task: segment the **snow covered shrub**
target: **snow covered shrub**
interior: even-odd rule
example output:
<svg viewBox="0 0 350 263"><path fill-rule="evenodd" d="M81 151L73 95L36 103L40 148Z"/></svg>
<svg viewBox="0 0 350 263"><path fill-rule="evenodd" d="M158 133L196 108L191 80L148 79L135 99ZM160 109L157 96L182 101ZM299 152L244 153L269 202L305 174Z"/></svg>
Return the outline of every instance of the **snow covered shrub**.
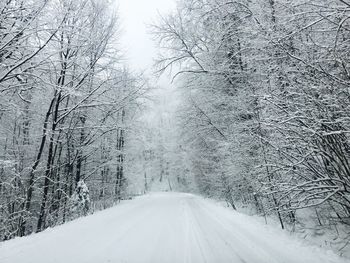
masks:
<svg viewBox="0 0 350 263"><path fill-rule="evenodd" d="M90 209L90 200L89 191L88 187L84 181L85 180L80 180L77 185L77 186L76 190L71 199L72 203L72 210L74 215L76 216L87 215Z"/></svg>
<svg viewBox="0 0 350 263"><path fill-rule="evenodd" d="M16 213L12 212L20 209L23 202L23 185L22 180L16 170L16 162L9 160L0 160L0 241L10 239L17 235L21 236L20 229L18 226L19 222L21 224L28 216L28 214L22 211Z"/></svg>

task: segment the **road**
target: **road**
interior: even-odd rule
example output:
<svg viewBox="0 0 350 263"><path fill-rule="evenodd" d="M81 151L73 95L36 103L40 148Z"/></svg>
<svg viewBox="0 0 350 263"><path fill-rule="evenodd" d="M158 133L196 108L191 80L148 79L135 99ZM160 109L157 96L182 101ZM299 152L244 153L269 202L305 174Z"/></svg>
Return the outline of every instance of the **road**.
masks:
<svg viewBox="0 0 350 263"><path fill-rule="evenodd" d="M291 238L284 232L275 228L267 227L254 219L221 206L214 202L191 194L175 193L155 193L124 202L117 206L45 231L40 233L6 242L0 243L0 263L149 263L227 263L301 263L344 262L333 254L314 247L306 247L299 241Z"/></svg>

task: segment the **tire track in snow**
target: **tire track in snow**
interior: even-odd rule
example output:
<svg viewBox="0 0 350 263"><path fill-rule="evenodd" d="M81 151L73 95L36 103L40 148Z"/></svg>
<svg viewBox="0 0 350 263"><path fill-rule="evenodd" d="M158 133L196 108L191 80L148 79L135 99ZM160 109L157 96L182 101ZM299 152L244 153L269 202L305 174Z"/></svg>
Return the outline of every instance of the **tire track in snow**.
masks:
<svg viewBox="0 0 350 263"><path fill-rule="evenodd" d="M226 238L224 238L220 230L217 226L212 220L207 220L211 217L209 213L203 213L203 212L197 202L196 198L188 199L191 209L191 213L197 229L197 236L200 236L202 241L206 242L206 251L211 252L206 256L210 258L210 262L217 263L215 262L225 263L229 263L233 262L238 263L247 263L237 252L235 248L230 243ZM225 256L222 255L225 254Z"/></svg>

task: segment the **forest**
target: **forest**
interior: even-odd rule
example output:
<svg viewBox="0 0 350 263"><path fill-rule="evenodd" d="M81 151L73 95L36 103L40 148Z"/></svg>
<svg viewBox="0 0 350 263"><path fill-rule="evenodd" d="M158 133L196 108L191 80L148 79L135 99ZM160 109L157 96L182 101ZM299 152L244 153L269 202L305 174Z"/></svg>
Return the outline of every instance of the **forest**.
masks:
<svg viewBox="0 0 350 263"><path fill-rule="evenodd" d="M27 1L7 0L0 3L0 62L0 157L0 239L4 240L38 231L88 213L91 209L101 209L109 206L122 197L126 185L123 173L125 134L137 110L136 100L145 92L145 85L139 77L133 76L121 62L121 55L115 44L118 37L118 18L105 1L57 1L41 0Z"/></svg>
<svg viewBox="0 0 350 263"><path fill-rule="evenodd" d="M320 231L328 231L342 243L339 254L350 242L350 0L178 0L172 12L161 14L149 28L150 34L157 44L159 50L151 78L130 70L123 59L123 51L118 46L122 28L117 12L112 11L110 0L5 0L0 5L0 241L28 235L114 205L121 200L152 191L152 186L166 181L167 190L190 192L226 202L233 210L243 210L268 219L275 218L282 229L297 231L307 226ZM167 75L178 96L172 114L165 114L159 102L154 123L150 124L148 106L154 94L155 79ZM168 94L164 104L171 104L173 97Z"/></svg>

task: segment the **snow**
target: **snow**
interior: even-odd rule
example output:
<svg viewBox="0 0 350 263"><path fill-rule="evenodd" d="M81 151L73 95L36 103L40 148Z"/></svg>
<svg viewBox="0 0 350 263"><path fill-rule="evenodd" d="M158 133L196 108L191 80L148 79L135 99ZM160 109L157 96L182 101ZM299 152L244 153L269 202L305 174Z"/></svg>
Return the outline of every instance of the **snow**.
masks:
<svg viewBox="0 0 350 263"><path fill-rule="evenodd" d="M340 263L345 261L329 251L322 250L317 247L306 246L302 241L291 238L287 233L265 225L250 217L221 206L214 202L191 194L177 193L154 193L125 202L115 207L95 214L34 235L0 243L0 263L105 263L109 262L118 263L148 262L153 263L181 262L246 263L322 263L329 262Z"/></svg>

